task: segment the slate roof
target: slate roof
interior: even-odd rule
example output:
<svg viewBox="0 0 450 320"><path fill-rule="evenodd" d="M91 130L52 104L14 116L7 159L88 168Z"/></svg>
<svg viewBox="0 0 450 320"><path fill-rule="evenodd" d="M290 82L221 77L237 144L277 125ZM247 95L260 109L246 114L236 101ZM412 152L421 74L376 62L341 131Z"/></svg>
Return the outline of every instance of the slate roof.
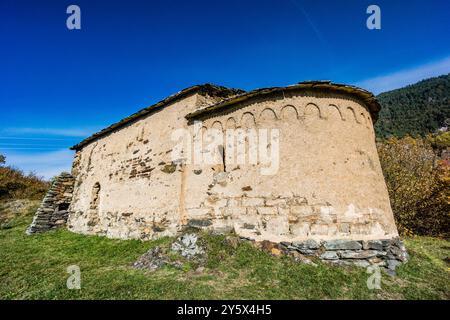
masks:
<svg viewBox="0 0 450 320"><path fill-rule="evenodd" d="M234 89L207 83L206 84L196 85L184 89L150 106L140 110L137 112L107 127L83 140L69 149L74 150L79 150L84 146L107 134L124 126L129 123L134 121L158 109L162 108L175 101L194 93L205 93L217 97L222 97L224 98L243 93L245 91L238 89Z"/></svg>
<svg viewBox="0 0 450 320"><path fill-rule="evenodd" d="M218 111L223 111L223 108L229 108L241 102L247 101L253 98L268 95L279 92L298 91L304 91L331 92L343 94L347 94L366 104L374 122L376 121L381 107L373 94L363 89L354 86L334 83L327 81L306 81L293 85L285 87L275 87L256 89L248 92L238 89L234 89L207 83L208 84L195 85L182 90L162 100L155 104L145 108L113 124L83 140L79 143L71 147L72 150L78 150L97 139L134 121L158 109L162 108L175 101L194 93L205 93L209 95L223 98L223 100L210 106L195 111L186 115L185 118L190 121L196 118Z"/></svg>
<svg viewBox="0 0 450 320"><path fill-rule="evenodd" d="M306 81L293 85L285 87L274 87L257 89L252 91L242 93L224 100L215 104L188 114L184 117L189 120L192 120L198 117L208 114L234 106L238 103L247 101L255 97L260 97L266 95L270 95L277 92L302 91L333 92L335 93L346 94L359 100L366 104L371 114L373 121L375 122L381 107L374 95L368 91L354 86L334 83L326 80L324 81Z"/></svg>

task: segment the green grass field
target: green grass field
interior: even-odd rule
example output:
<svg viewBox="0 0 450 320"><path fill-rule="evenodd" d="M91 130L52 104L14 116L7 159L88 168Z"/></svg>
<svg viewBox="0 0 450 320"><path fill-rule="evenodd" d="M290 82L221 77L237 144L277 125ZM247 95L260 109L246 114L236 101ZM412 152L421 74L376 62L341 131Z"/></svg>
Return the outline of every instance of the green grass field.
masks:
<svg viewBox="0 0 450 320"><path fill-rule="evenodd" d="M450 266L443 260L450 255L450 241L421 237L404 239L411 257L409 262L398 269L398 276L394 278L382 274L381 290L368 290L366 283L368 276L365 269L353 267L342 267L330 266L320 263L316 266L297 264L287 257L274 257L245 243L240 243L235 250L220 236L202 235L202 241L207 248L208 255L204 270L199 273L193 263L187 262L179 269L168 266L154 272L137 270L131 267L132 263L152 246L168 246L173 239L167 238L149 242L112 240L102 237L80 235L62 230L31 236L24 235L25 230L31 221L31 215L16 218L0 229L0 299L450 299ZM67 268L71 265L78 265L81 270L81 290L70 290L66 288Z"/></svg>

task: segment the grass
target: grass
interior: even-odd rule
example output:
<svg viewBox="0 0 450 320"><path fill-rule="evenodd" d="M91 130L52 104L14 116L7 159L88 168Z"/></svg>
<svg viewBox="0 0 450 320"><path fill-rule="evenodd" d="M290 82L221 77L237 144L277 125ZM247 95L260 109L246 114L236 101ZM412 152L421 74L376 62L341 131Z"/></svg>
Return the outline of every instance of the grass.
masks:
<svg viewBox="0 0 450 320"><path fill-rule="evenodd" d="M320 263L316 266L298 264L286 257L274 257L245 243L241 243L234 249L225 240L224 236L201 235L201 241L207 248L208 255L203 272L195 272L196 265L188 262L180 269L168 266L154 272L133 269L131 265L141 255L153 246L168 246L174 239L167 238L146 242L134 240L114 240L103 237L81 235L62 230L31 236L24 233L31 220L31 216L21 216L8 223L8 228L0 229L0 299L450 299L450 267L442 260L449 256L450 241L423 237L407 238L405 242L411 257L409 262L398 269L398 276L394 278L382 274L381 290L368 290L366 283L368 276L365 269L353 267L336 267ZM66 286L69 265L79 265L81 272L81 290L69 290Z"/></svg>

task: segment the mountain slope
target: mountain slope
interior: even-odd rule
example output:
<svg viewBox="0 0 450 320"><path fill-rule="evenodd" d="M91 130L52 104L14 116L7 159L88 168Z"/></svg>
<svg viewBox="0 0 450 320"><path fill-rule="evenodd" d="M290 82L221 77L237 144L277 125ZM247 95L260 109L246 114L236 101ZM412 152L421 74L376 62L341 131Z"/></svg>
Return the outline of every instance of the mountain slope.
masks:
<svg viewBox="0 0 450 320"><path fill-rule="evenodd" d="M445 125L446 120L450 120L450 74L424 80L409 86L380 94L377 97L382 107L375 128L378 138L384 138L392 135L400 137L408 134L413 136L422 135L432 132Z"/></svg>

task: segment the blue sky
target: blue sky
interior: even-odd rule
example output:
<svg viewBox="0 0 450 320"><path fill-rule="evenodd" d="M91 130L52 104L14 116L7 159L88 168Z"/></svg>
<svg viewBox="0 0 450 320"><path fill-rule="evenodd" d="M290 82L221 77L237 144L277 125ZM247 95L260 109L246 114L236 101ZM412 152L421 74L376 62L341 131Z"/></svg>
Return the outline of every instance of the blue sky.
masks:
<svg viewBox="0 0 450 320"><path fill-rule="evenodd" d="M39 1L1 0L0 5L0 108L0 153L5 154L9 164L48 178L63 170L69 170L73 154L67 148L94 132L185 87L207 82L249 90L260 87L287 85L310 79L324 79L361 86L377 93L410 84L425 78L450 72L450 0L417 1L314 0L182 1L94 1ZM66 25L66 9L71 3L81 7L81 30L67 30ZM371 3L381 7L381 30L366 29L366 9Z"/></svg>

